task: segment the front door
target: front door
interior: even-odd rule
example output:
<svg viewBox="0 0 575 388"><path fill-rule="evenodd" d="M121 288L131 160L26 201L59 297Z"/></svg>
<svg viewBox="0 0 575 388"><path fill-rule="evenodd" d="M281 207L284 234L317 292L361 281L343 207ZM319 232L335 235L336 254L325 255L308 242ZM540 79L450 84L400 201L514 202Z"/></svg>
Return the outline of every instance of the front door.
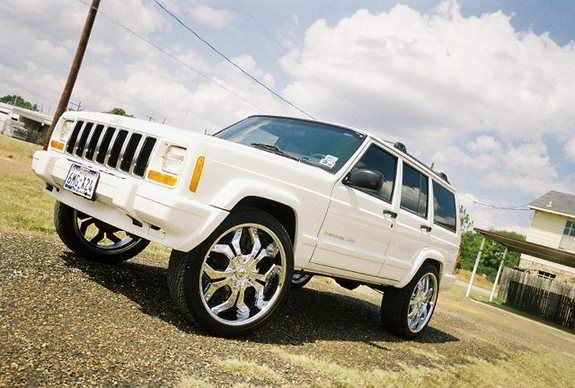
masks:
<svg viewBox="0 0 575 388"><path fill-rule="evenodd" d="M371 190L353 187L338 182L334 188L328 211L318 237L318 244L311 261L318 264L362 274L373 276L378 276L385 258L385 253L393 232L393 226L395 221L392 203L394 185L397 167L397 158L376 145L371 145L352 169L366 169L378 172L383 176L384 182L380 190Z"/></svg>

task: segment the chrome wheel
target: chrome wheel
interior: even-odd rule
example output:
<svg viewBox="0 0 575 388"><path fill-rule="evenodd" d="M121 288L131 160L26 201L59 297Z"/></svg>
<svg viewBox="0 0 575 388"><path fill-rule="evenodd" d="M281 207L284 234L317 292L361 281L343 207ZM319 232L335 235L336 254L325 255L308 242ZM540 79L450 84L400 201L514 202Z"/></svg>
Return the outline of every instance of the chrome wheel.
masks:
<svg viewBox="0 0 575 388"><path fill-rule="evenodd" d="M90 245L94 248L108 252L115 252L119 253L130 249L139 243L142 239L92 217L74 209L74 219L73 226L76 233L86 244Z"/></svg>
<svg viewBox="0 0 575 388"><path fill-rule="evenodd" d="M200 275L200 298L206 310L212 318L221 323L232 326L241 326L250 324L265 315L274 305L281 293L286 279L287 267L285 250L278 236L270 229L262 225L253 223L248 223L235 226L219 236L212 245L203 260Z"/></svg>
<svg viewBox="0 0 575 388"><path fill-rule="evenodd" d="M432 315L437 297L437 278L434 273L426 273L417 283L410 297L407 317L408 321L408 326L411 332L417 333L427 326L427 324Z"/></svg>

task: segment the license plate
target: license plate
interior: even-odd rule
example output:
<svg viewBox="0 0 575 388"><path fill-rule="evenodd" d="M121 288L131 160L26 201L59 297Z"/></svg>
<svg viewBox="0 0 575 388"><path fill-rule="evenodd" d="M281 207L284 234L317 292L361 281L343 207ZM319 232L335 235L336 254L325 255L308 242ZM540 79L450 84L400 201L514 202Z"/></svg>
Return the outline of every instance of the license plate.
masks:
<svg viewBox="0 0 575 388"><path fill-rule="evenodd" d="M88 199L92 199L94 195L95 190L99 177L99 172L90 169L76 164L73 164L70 168L64 184L64 188Z"/></svg>

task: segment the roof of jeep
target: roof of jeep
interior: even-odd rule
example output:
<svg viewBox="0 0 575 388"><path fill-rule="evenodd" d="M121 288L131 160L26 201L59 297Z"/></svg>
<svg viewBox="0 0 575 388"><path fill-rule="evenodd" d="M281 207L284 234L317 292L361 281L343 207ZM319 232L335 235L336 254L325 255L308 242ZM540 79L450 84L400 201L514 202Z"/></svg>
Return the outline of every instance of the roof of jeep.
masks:
<svg viewBox="0 0 575 388"><path fill-rule="evenodd" d="M445 178L440 175L440 172L435 171L413 156L406 152L404 152L395 147L393 141L387 140L362 129L358 129L353 127L350 127L335 123L324 121L309 119L294 117L274 115L252 115L247 118L254 117L263 117L295 120L313 123L317 123L331 126L360 133L388 146L392 148L397 152L404 156L406 159L420 167L436 177L439 181L453 190L455 190L451 184Z"/></svg>

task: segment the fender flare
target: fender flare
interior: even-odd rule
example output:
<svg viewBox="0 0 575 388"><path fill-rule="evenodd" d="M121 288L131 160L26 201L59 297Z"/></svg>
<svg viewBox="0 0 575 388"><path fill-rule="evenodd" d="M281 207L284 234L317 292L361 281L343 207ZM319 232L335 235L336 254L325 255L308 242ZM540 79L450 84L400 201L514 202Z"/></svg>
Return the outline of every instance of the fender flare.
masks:
<svg viewBox="0 0 575 388"><path fill-rule="evenodd" d="M435 249L428 247L424 247L417 255L414 261L411 270L394 286L398 288L402 288L406 286L413 278L423 265L426 260L431 260L435 261L439 263L439 282L441 282L442 275L445 262L445 256L439 251Z"/></svg>

